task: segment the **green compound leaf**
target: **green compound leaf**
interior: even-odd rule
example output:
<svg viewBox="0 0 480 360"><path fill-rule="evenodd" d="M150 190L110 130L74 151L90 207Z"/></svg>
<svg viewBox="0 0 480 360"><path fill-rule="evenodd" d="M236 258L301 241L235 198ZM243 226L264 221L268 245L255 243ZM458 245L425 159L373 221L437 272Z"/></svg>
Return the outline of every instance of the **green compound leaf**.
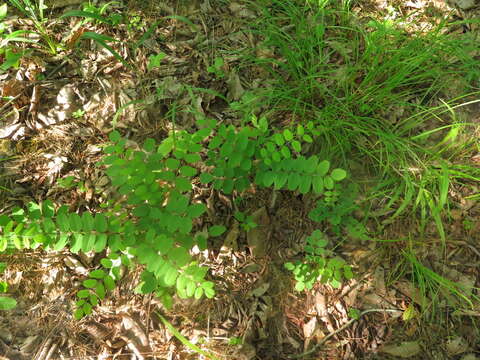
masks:
<svg viewBox="0 0 480 360"><path fill-rule="evenodd" d="M188 163L193 164L198 162L201 161L201 157L200 155L195 153L196 154L189 154L185 155L184 160Z"/></svg>
<svg viewBox="0 0 480 360"><path fill-rule="evenodd" d="M305 194L309 192L311 187L312 179L313 178L309 176L305 176L301 178L299 186L299 191L301 194Z"/></svg>
<svg viewBox="0 0 480 360"><path fill-rule="evenodd" d="M59 214L56 218L56 221L59 228L61 232L66 232L70 230L70 219L68 215L61 213L63 214Z"/></svg>
<svg viewBox="0 0 480 360"><path fill-rule="evenodd" d="M189 206L188 207L186 211L187 212L187 216L191 218L196 218L201 216L207 209L205 205L201 203L197 203L199 204L193 204Z"/></svg>
<svg viewBox="0 0 480 360"><path fill-rule="evenodd" d="M201 183L203 184L207 184L211 182L214 178L211 174L207 173L202 173L199 178Z"/></svg>
<svg viewBox="0 0 480 360"><path fill-rule="evenodd" d="M297 124L297 135L300 136L304 135L305 131L303 126L299 124L298 126Z"/></svg>
<svg viewBox="0 0 480 360"><path fill-rule="evenodd" d="M82 308L77 308L79 309L76 309L74 313L74 317L76 320L80 320L84 317L84 313Z"/></svg>
<svg viewBox="0 0 480 360"><path fill-rule="evenodd" d="M294 150L299 153L301 152L302 148L300 142L296 140L295 140L291 142L291 145Z"/></svg>
<svg viewBox="0 0 480 360"><path fill-rule="evenodd" d="M197 174L197 170L195 168L188 166L182 166L180 169L180 174L183 176L188 177L192 177L196 175Z"/></svg>
<svg viewBox="0 0 480 360"><path fill-rule="evenodd" d="M201 283L201 287L203 288L205 296L208 298L213 298L215 294L214 285L214 283L209 281L208 281Z"/></svg>
<svg viewBox="0 0 480 360"><path fill-rule="evenodd" d="M85 232L89 232L93 230L94 228L94 219L90 212L88 211L84 211L81 217L82 221L82 227Z"/></svg>
<svg viewBox="0 0 480 360"><path fill-rule="evenodd" d="M115 286L115 282L111 276L109 275L108 275L103 278L103 282L105 286L105 288L109 291L110 291L114 290Z"/></svg>
<svg viewBox="0 0 480 360"><path fill-rule="evenodd" d="M283 146L280 151L284 158L289 159L291 157L291 153L288 147L284 146Z"/></svg>
<svg viewBox="0 0 480 360"><path fill-rule="evenodd" d="M199 299L203 296L203 288L199 287L195 289L194 298L198 300Z"/></svg>
<svg viewBox="0 0 480 360"><path fill-rule="evenodd" d="M42 204L42 213L44 217L51 218L54 216L55 212L55 210L53 202L50 200L45 200Z"/></svg>
<svg viewBox="0 0 480 360"><path fill-rule="evenodd" d="M93 294L91 294L89 298L89 301L92 306L97 306L99 302L97 295Z"/></svg>
<svg viewBox="0 0 480 360"><path fill-rule="evenodd" d="M69 235L64 233L63 232L60 236L59 240L53 245L53 250L55 251L59 251L65 248L65 247L68 243L70 239Z"/></svg>
<svg viewBox="0 0 480 360"><path fill-rule="evenodd" d="M167 257L179 267L182 267L186 265L191 259L191 257L189 253L186 248L182 247L177 247L172 249L168 252Z"/></svg>
<svg viewBox="0 0 480 360"><path fill-rule="evenodd" d="M154 140L150 138L147 138L144 143L143 146L144 150L148 152L153 152L156 144Z"/></svg>
<svg viewBox="0 0 480 360"><path fill-rule="evenodd" d="M324 189L324 185L323 178L320 176L314 176L312 179L312 183L313 191L318 195L322 194Z"/></svg>
<svg viewBox="0 0 480 360"><path fill-rule="evenodd" d="M82 309L85 314L86 315L90 315L92 312L92 305L89 303L85 303L82 308Z"/></svg>
<svg viewBox="0 0 480 360"><path fill-rule="evenodd" d="M352 270L350 266L345 266L344 269L344 276L346 280L350 280L353 279L354 276Z"/></svg>
<svg viewBox="0 0 480 360"><path fill-rule="evenodd" d="M69 216L69 221L71 229L74 232L78 232L82 230L82 221L79 215L75 213L71 213Z"/></svg>
<svg viewBox="0 0 480 360"><path fill-rule="evenodd" d="M324 179L324 184L326 189L331 190L332 190L334 186L334 182L332 178L330 176L326 176Z"/></svg>
<svg viewBox="0 0 480 360"><path fill-rule="evenodd" d="M291 172L288 177L288 181L287 186L288 190L293 191L297 190L299 186L301 181L301 177L298 173L294 172Z"/></svg>
<svg viewBox="0 0 480 360"><path fill-rule="evenodd" d="M169 158L165 161L165 165L171 170L177 170L180 165L180 161L178 159L174 158Z"/></svg>
<svg viewBox="0 0 480 360"><path fill-rule="evenodd" d="M103 279L106 275L104 271L100 269L98 269L93 271L88 275L92 278L97 279Z"/></svg>
<svg viewBox="0 0 480 360"><path fill-rule="evenodd" d="M95 288L95 291L99 298L102 300L105 298L106 292L104 285L102 282L98 282Z"/></svg>
<svg viewBox="0 0 480 360"><path fill-rule="evenodd" d="M347 174L345 170L338 168L337 168L332 171L331 175L330 175L333 180L338 182L341 181L346 178Z"/></svg>
<svg viewBox="0 0 480 360"><path fill-rule="evenodd" d="M267 172L263 174L263 184L265 187L269 187L274 183L276 175L273 171L267 171Z"/></svg>
<svg viewBox="0 0 480 360"><path fill-rule="evenodd" d="M310 135L306 134L304 135L303 136L303 140L308 143L312 143L313 142L313 138Z"/></svg>
<svg viewBox="0 0 480 360"><path fill-rule="evenodd" d="M219 236L225 232L226 230L226 228L224 226L220 225L214 225L209 228L209 232L210 236L216 237L214 236Z"/></svg>
<svg viewBox="0 0 480 360"><path fill-rule="evenodd" d="M84 289L77 292L77 297L80 298L88 298L90 295L90 291L88 289Z"/></svg>
<svg viewBox="0 0 480 360"><path fill-rule="evenodd" d="M107 244L107 235L105 234L99 234L96 236L96 240L93 249L96 253L102 252L105 248Z"/></svg>
<svg viewBox="0 0 480 360"><path fill-rule="evenodd" d="M164 274L163 279L164 281L167 286L173 286L176 282L176 280L179 274L176 268L172 267L169 267Z"/></svg>
<svg viewBox="0 0 480 360"><path fill-rule="evenodd" d="M83 286L87 288L94 288L96 286L97 282L97 280L93 279L87 279L82 282Z"/></svg>
<svg viewBox="0 0 480 360"><path fill-rule="evenodd" d="M98 232L103 233L107 231L107 219L105 215L100 213L101 214L95 214L95 230Z"/></svg>
<svg viewBox="0 0 480 360"><path fill-rule="evenodd" d="M324 160L319 163L317 168L317 172L320 176L324 176L328 173L330 166L330 165L329 161L325 160Z"/></svg>
<svg viewBox="0 0 480 360"><path fill-rule="evenodd" d="M108 136L110 140L110 141L114 142L118 142L120 140L121 136L119 132L115 130L111 132Z"/></svg>
<svg viewBox="0 0 480 360"><path fill-rule="evenodd" d="M112 260L107 258L104 258L100 260L100 262L103 267L108 269L112 267L113 265L113 264Z"/></svg>
<svg viewBox="0 0 480 360"><path fill-rule="evenodd" d="M306 287L304 282L298 281L295 285L295 290L299 292L303 291Z"/></svg>
<svg viewBox="0 0 480 360"><path fill-rule="evenodd" d="M0 296L0 310L10 310L16 307L17 305L17 303L15 299L8 297L4 296Z"/></svg>
<svg viewBox="0 0 480 360"><path fill-rule="evenodd" d="M290 141L293 140L293 134L289 129L285 129L283 132L283 135L286 141Z"/></svg>
<svg viewBox="0 0 480 360"><path fill-rule="evenodd" d="M283 146L285 143L284 137L281 134L277 133L273 136L275 143L279 146Z"/></svg>
<svg viewBox="0 0 480 360"><path fill-rule="evenodd" d="M282 188L286 183L288 179L288 173L284 172L279 172L278 174L277 172L274 181L274 189L278 190Z"/></svg>
<svg viewBox="0 0 480 360"><path fill-rule="evenodd" d="M178 177L175 181L175 185L178 191L182 192L186 192L192 189L192 186L190 180L187 179L182 177Z"/></svg>
<svg viewBox="0 0 480 360"><path fill-rule="evenodd" d="M194 294L196 289L196 285L195 282L190 280L190 281L187 282L186 291L187 298L188 297L192 297Z"/></svg>

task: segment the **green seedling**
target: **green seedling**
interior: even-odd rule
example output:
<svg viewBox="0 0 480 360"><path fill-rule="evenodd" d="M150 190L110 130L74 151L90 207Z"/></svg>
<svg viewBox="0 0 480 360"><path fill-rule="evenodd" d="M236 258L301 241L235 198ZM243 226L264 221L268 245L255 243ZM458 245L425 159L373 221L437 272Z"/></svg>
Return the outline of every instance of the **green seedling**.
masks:
<svg viewBox="0 0 480 360"><path fill-rule="evenodd" d="M285 263L285 268L293 273L296 281L295 288L296 291L311 290L317 281L325 284L329 284L335 288L339 288L344 280L349 280L353 278L353 274L350 266L346 264L344 260L339 257L335 257L329 256L329 252L326 248L328 241L323 233L316 229L306 240L305 251L306 255L303 261L298 260L294 263L290 262Z"/></svg>
<svg viewBox="0 0 480 360"><path fill-rule="evenodd" d="M239 221L240 225L244 231L248 231L256 227L257 227L257 225L253 220L252 216L246 215L242 212L238 211L236 212L235 212L234 216L237 221Z"/></svg>
<svg viewBox="0 0 480 360"><path fill-rule="evenodd" d="M223 58L219 57L216 57L213 64L207 67L207 72L210 73L214 74L217 78L221 79L224 78L225 74L223 69L224 67L224 62Z"/></svg>
<svg viewBox="0 0 480 360"><path fill-rule="evenodd" d="M29 0L8 0L11 5L15 7L24 15L31 20L36 30L35 32L39 35L42 42L36 43L42 47L48 50L51 54L56 55L61 48L60 44L55 41L54 39L49 33L45 25L47 19L44 13L47 7L44 0L33 2ZM9 41L34 42L30 39L21 36ZM20 35L27 34L33 32L23 31L23 34L18 32L16 33Z"/></svg>
<svg viewBox="0 0 480 360"><path fill-rule="evenodd" d="M6 296L0 295L0 310L10 310L16 307L17 303L15 299ZM0 281L0 293L7 293L8 291L8 283L4 281ZM4 272L6 268L6 264L4 263L0 263L0 274Z"/></svg>

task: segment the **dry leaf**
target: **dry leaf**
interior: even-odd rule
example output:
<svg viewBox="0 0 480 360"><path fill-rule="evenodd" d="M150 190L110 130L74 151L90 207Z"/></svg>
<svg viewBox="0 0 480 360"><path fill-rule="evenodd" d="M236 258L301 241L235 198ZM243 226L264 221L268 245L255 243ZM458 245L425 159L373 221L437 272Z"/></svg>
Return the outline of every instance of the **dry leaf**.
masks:
<svg viewBox="0 0 480 360"><path fill-rule="evenodd" d="M260 297L264 295L268 290L270 286L270 283L266 283L268 282L264 283L252 290L248 292L248 296Z"/></svg>
<svg viewBox="0 0 480 360"><path fill-rule="evenodd" d="M231 71L227 80L228 89L229 89L227 96L228 101L237 101L241 98L245 91L241 83L240 79L238 75L235 71Z"/></svg>
<svg viewBox="0 0 480 360"><path fill-rule="evenodd" d="M224 246L234 251L238 251L238 245L237 241L239 234L239 225L237 221L234 221L232 226L230 230L226 236L224 240Z"/></svg>
<svg viewBox="0 0 480 360"><path fill-rule="evenodd" d="M473 354L468 354L464 355L461 359L462 360L476 360L480 359Z"/></svg>
<svg viewBox="0 0 480 360"><path fill-rule="evenodd" d="M446 349L447 353L451 356L453 356L467 352L469 349L468 343L461 337L459 336L454 338L447 341L446 345Z"/></svg>
<svg viewBox="0 0 480 360"><path fill-rule="evenodd" d="M315 335L315 331L318 325L318 322L316 317L312 317L308 322L303 325L303 329L304 337L306 338L310 338Z"/></svg>
<svg viewBox="0 0 480 360"><path fill-rule="evenodd" d="M252 215L252 221L257 224L257 227L250 229L247 233L247 242L251 253L253 257L262 257L266 255L267 244L270 236L270 219L266 207L262 207L254 212Z"/></svg>
<svg viewBox="0 0 480 360"><path fill-rule="evenodd" d="M403 342L399 344L386 345L381 348L380 352L399 357L404 358L408 358L417 355L421 350L420 344L416 341L412 341L410 342Z"/></svg>

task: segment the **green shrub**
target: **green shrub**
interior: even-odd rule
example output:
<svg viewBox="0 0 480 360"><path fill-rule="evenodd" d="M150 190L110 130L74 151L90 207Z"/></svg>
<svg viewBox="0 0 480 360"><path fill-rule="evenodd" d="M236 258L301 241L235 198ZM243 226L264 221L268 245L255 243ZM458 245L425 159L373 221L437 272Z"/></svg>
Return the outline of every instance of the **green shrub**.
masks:
<svg viewBox="0 0 480 360"><path fill-rule="evenodd" d="M121 266L131 266L135 263L145 267L136 290L140 293L155 293L167 308L171 306L174 292L181 298L206 296L210 298L214 296L214 283L206 279L208 269L191 256L191 248L196 245L202 250L207 248L207 237L218 237L227 229L220 223L209 227L207 235L203 232L195 233L195 223L206 211L206 205L192 200L193 183L197 180L227 194L244 191L252 185L252 180L259 186L282 190L297 191L301 194L311 193L323 197L317 202L333 204L339 199L340 189L337 184L347 177L343 169L331 169L328 161L302 154L302 144L310 140L302 126L277 132L269 128L266 118L258 120L253 116L252 124L237 128L232 125L218 124L214 120L202 119L197 122L199 130L191 133L183 130L172 131L158 146L153 139L146 139L141 148L127 147L127 141L116 131L109 134L110 144L103 149L106 155L98 165L105 168L117 195L102 206L103 212L92 213L85 211L80 214L69 212L66 206L56 207L48 200L41 204L29 203L26 209L17 208L9 215L0 215L0 250L42 247L47 250L59 250L67 246L73 253L102 252L107 250L107 255L82 283L83 287L77 294L75 317L80 318L91 313L93 307L103 300L119 279ZM332 258L326 263L334 265L336 260ZM332 280L341 281L334 272ZM341 226L341 219L334 223Z"/></svg>

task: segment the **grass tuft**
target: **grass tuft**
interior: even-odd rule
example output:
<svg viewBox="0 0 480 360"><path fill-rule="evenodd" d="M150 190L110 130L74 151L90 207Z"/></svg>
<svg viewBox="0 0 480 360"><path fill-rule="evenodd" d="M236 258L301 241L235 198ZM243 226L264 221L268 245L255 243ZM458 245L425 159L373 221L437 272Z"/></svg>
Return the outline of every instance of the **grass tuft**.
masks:
<svg viewBox="0 0 480 360"><path fill-rule="evenodd" d="M348 10L349 2L282 0L264 0L251 3L261 15L250 31L261 40L255 53L244 55L244 64L268 73L271 80L248 97L256 97L256 103L278 114L289 113L294 122L314 121L319 134L312 150L321 156L348 164L361 163L370 174L377 177L376 195L387 194L397 207L396 217L407 209L419 210L424 224L429 216L435 220L441 239L445 240L441 215L446 206L446 194L451 183L463 179L480 180L480 170L463 162L471 150L468 141L458 145L454 142L468 130L469 124L458 121L455 109L479 94L474 87L473 79L479 76L478 60L474 59L474 43L467 37L455 37L445 33L446 21L429 32L409 34L397 22L372 20L366 23ZM456 86L452 89L452 79L462 79ZM455 92L460 96L450 97Z"/></svg>

